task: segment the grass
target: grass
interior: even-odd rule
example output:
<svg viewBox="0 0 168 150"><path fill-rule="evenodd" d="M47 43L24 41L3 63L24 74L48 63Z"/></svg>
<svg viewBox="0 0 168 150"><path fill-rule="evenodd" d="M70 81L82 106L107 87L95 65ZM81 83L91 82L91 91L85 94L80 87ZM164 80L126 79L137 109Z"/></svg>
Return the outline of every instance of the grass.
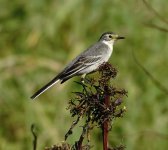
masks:
<svg viewBox="0 0 168 150"><path fill-rule="evenodd" d="M91 44L97 41L102 32L109 31L113 31L126 37L126 40L116 43L113 55L110 61L114 66L118 68L119 72L115 85L123 87L128 90L128 100L126 105L128 110L124 118L116 121L112 135L110 135L110 144L115 143L121 143L125 144L128 150L152 150L160 150L167 149L168 145L167 141L168 135L168 122L167 117L168 113L167 104L168 106L167 96L161 90L157 88L144 72L137 66L132 57L131 52L133 49L138 59L145 67L145 68L167 88L168 83L167 76L168 42L167 33L150 27L144 24L151 23L164 27L167 25L159 19L149 10L141 0L137 1L127 0L128 1L109 0L105 1L97 0L82 0L56 1L52 0L48 1L34 1L32 0L23 2L16 0L11 1L5 0L0 0L0 71L1 75L0 82L0 122L1 126L0 131L0 149L10 150L21 149L28 150L32 148L32 136L30 132L30 127L33 122L37 125L39 140L37 149L44 149L44 147L62 141L65 133L69 127L72 121L66 107L72 91L78 88L72 81L80 79L76 78L62 85L58 85L54 87L41 96L37 101L31 101L29 98L34 92L53 77L74 57ZM149 2L165 19L168 11L167 1L150 0ZM100 149L100 131L95 131L93 140L94 140L95 149ZM77 138L78 133L68 141L72 143ZM116 140L115 136L120 136L122 140Z"/></svg>

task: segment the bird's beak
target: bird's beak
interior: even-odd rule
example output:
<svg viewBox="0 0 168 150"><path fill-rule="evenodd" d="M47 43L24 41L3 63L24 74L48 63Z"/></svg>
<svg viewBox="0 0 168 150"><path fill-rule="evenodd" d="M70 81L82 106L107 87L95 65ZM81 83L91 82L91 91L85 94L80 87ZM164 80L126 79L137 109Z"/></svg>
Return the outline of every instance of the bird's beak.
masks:
<svg viewBox="0 0 168 150"><path fill-rule="evenodd" d="M117 36L117 38L115 39L120 40L121 39L125 39L125 37L121 36Z"/></svg>

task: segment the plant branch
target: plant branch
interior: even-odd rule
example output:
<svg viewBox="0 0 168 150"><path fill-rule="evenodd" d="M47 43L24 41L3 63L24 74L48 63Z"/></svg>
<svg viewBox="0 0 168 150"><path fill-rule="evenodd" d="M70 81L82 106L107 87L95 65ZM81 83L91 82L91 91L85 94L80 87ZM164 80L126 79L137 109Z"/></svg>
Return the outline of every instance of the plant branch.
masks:
<svg viewBox="0 0 168 150"><path fill-rule="evenodd" d="M108 119L106 119L103 124L103 129L102 127L103 133L103 150L108 150ZM110 96L107 94L106 93L104 100L104 102L107 108L109 107L110 103ZM108 91L108 87L106 85L104 90L107 91Z"/></svg>
<svg viewBox="0 0 168 150"><path fill-rule="evenodd" d="M151 28L154 28L160 31L164 32L168 32L168 29L157 25L155 24L150 23L146 23L144 24Z"/></svg>
<svg viewBox="0 0 168 150"><path fill-rule="evenodd" d="M168 20L166 19L157 12L146 0L142 0L143 2L149 10L163 22L167 24L168 24Z"/></svg>

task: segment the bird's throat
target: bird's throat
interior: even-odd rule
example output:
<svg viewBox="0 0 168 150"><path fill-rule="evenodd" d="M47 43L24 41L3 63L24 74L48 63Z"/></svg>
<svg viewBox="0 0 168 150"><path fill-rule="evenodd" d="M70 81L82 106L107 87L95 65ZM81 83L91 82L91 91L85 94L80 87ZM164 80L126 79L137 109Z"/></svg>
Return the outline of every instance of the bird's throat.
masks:
<svg viewBox="0 0 168 150"><path fill-rule="evenodd" d="M108 46L111 51L113 50L113 47L114 41L102 41L104 44Z"/></svg>

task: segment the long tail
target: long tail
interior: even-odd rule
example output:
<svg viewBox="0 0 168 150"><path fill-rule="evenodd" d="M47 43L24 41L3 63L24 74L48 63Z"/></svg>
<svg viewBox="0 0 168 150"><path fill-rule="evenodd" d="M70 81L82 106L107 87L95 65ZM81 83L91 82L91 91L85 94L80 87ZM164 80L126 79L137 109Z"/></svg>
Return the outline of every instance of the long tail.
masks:
<svg viewBox="0 0 168 150"><path fill-rule="evenodd" d="M40 89L29 98L34 99L36 98L40 95L51 87L55 84L61 80L57 78L52 79L49 83L48 83Z"/></svg>

